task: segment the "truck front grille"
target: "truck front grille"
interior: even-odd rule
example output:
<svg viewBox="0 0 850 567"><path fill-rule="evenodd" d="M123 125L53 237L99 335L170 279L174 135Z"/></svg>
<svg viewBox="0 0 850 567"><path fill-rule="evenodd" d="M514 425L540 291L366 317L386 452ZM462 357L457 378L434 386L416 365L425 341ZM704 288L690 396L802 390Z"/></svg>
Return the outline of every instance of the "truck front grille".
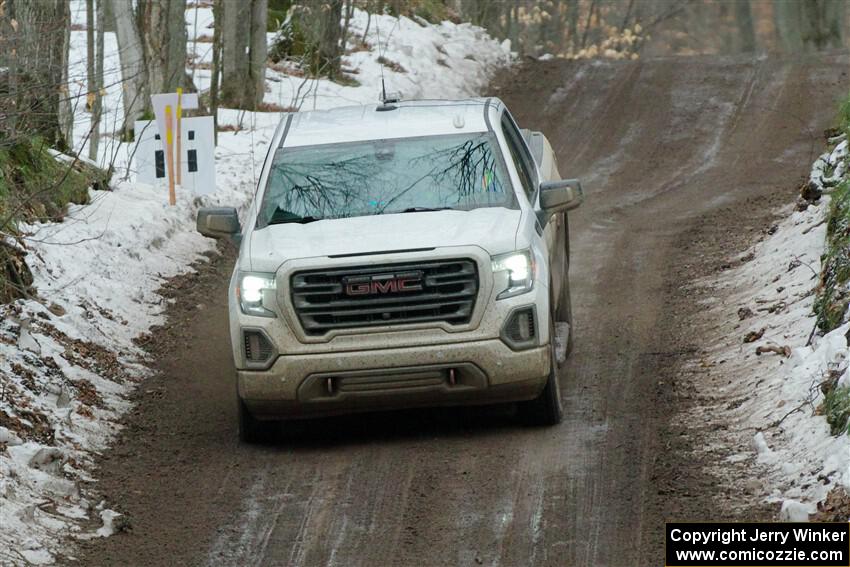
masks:
<svg viewBox="0 0 850 567"><path fill-rule="evenodd" d="M304 330L309 335L322 335L332 330L430 322L446 322L453 325L462 325L469 322L474 308L479 286L477 264L471 259L448 260L366 266L296 272L291 278L291 298L295 311Z"/></svg>

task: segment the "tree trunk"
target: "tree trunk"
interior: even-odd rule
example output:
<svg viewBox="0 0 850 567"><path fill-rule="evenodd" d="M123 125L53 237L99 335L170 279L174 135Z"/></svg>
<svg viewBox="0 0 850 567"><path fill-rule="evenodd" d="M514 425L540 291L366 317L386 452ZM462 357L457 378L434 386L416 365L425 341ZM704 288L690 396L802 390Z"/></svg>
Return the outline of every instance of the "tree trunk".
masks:
<svg viewBox="0 0 850 567"><path fill-rule="evenodd" d="M34 132L43 137L48 144L64 151L71 143L68 120L70 105L67 83L68 46L70 22L70 7L67 0L45 0L34 2L23 0L13 0L13 9L17 26L14 76L20 98L16 100L19 121L16 127ZM58 41L50 41L46 39L58 36L62 39Z"/></svg>
<svg viewBox="0 0 850 567"><path fill-rule="evenodd" d="M18 39L15 29L16 25L15 4L11 2L7 2L4 9L0 10L0 67L6 71L0 71L0 103L2 103L5 120L0 121L0 143L4 146L14 142L17 136L17 128L19 107L18 106L17 71L18 67L17 60L17 51ZM3 79L7 86L7 92L2 92Z"/></svg>
<svg viewBox="0 0 850 567"><path fill-rule="evenodd" d="M367 6L367 22L361 39L361 43L366 44L367 37L370 29L372 13Z"/></svg>
<svg viewBox="0 0 850 567"><path fill-rule="evenodd" d="M579 9L579 0L569 0L567 19L568 17L568 29L570 44L574 51L579 48L578 33Z"/></svg>
<svg viewBox="0 0 850 567"><path fill-rule="evenodd" d="M756 41L750 0L739 0L734 2L735 12L735 19L739 34L740 42L740 51L747 52L751 52L756 51Z"/></svg>
<svg viewBox="0 0 850 567"><path fill-rule="evenodd" d="M146 77L143 44L140 37L131 0L111 0L115 19L117 43L120 47L119 55L122 72L122 95L124 111L124 123L123 128L126 138L132 137L134 121L140 118L148 104L149 94Z"/></svg>
<svg viewBox="0 0 850 567"><path fill-rule="evenodd" d="M590 6L589 6L587 18L583 32L580 47L583 48L586 46L592 22L594 11L596 7L597 0L591 0Z"/></svg>
<svg viewBox="0 0 850 567"><path fill-rule="evenodd" d="M253 110L262 102L265 86L265 68L267 56L266 37L267 15L267 0L246 0L242 2L221 2L222 20L222 67L221 100L226 106Z"/></svg>
<svg viewBox="0 0 850 567"><path fill-rule="evenodd" d="M322 32L318 50L320 65L324 66L327 75L332 81L340 76L341 58L341 51L339 45L341 30L342 8L343 0L331 0L322 6Z"/></svg>
<svg viewBox="0 0 850 567"><path fill-rule="evenodd" d="M803 45L811 50L820 50L830 47L841 47L842 43L841 17L841 10L843 6L842 0L809 0L803 4Z"/></svg>
<svg viewBox="0 0 850 567"><path fill-rule="evenodd" d="M839 15L844 3L840 0L808 0L804 2L793 2L789 1L777 2L773 5L777 34L782 48L789 53L797 52L803 50L816 50L828 47L840 47L842 43L842 36Z"/></svg>
<svg viewBox="0 0 850 567"><path fill-rule="evenodd" d="M147 66L148 86L151 94L173 92L179 87L188 86L185 77L187 50L187 31L185 23L185 0L144 0L139 2L141 26L144 44L144 56Z"/></svg>
<svg viewBox="0 0 850 567"><path fill-rule="evenodd" d="M104 53L105 0L97 0L96 11L96 30L94 76L94 81L93 90L94 94L91 113L91 129L89 143L89 158L93 161L97 160L100 132L100 128L102 109L102 93L104 86L103 72L104 66Z"/></svg>
<svg viewBox="0 0 850 567"><path fill-rule="evenodd" d="M250 24L251 4L246 1L235 2L229 1L222 1L219 8L222 13L222 67L221 100L224 105L235 108L242 108L244 88L248 81L248 49L250 37Z"/></svg>
<svg viewBox="0 0 850 567"><path fill-rule="evenodd" d="M797 2L784 1L773 4L776 29L780 47L787 53L792 53L801 50L803 45L803 36L801 28L802 20L802 4Z"/></svg>
<svg viewBox="0 0 850 567"><path fill-rule="evenodd" d="M214 25L211 81L209 94L210 96L210 108L214 121L214 136L217 144L217 118L219 94L219 87L221 63L221 41L222 19L223 15L222 10L222 0L214 0L213 9Z"/></svg>
<svg viewBox="0 0 850 567"><path fill-rule="evenodd" d="M72 149L73 145L73 129L74 119L73 114L75 109L72 106L69 87L69 65L71 21L70 2L65 0L61 9L63 12L61 19L63 22L63 40L61 48L61 73L59 98L58 115L60 130L65 149Z"/></svg>
<svg viewBox="0 0 850 567"><path fill-rule="evenodd" d="M267 60L267 41L266 37L268 12L268 0L252 0L251 23L250 29L251 33L249 60L249 84L251 88L245 94L245 108L256 109L262 104L265 92L265 72Z"/></svg>
<svg viewBox="0 0 850 567"><path fill-rule="evenodd" d="M340 47L343 53L345 52L350 22L354 9L354 4L353 0L347 0L344 22L342 30L340 43Z"/></svg>
<svg viewBox="0 0 850 567"><path fill-rule="evenodd" d="M87 83L86 111L91 112L93 104L93 99L95 87L95 49L94 0L86 0L86 61Z"/></svg>
<svg viewBox="0 0 850 567"><path fill-rule="evenodd" d="M629 0L629 2L621 25L619 30L622 34L628 25L631 18L634 6L634 0ZM744 1L749 2L749 0L738 0L743 3Z"/></svg>

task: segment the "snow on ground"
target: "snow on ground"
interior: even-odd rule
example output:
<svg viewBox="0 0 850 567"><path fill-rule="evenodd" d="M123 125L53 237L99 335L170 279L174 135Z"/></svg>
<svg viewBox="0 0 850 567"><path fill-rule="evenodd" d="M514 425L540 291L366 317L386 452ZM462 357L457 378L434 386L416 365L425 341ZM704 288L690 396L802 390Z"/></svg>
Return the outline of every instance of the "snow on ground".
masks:
<svg viewBox="0 0 850 567"><path fill-rule="evenodd" d="M195 214L199 206L225 204L244 208L254 191L255 179L281 114L220 110L219 124L241 125L242 130L220 132L216 156L217 192L202 199L179 193L177 207L167 207L165 189L135 183L131 165L132 145L119 143L112 133L121 127L121 89L117 42L113 33L105 34L105 109L98 163L116 166L112 192L91 192L91 205L71 207L65 223L24 226L38 297L0 307L0 564L50 564L65 548L63 537L103 537L120 528L120 518L81 491L80 481L92 480L93 457L107 448L121 414L128 409L127 395L147 374L141 351L132 340L162 321L168 304L155 292L166 279L185 271L215 244L194 232ZM496 69L510 61L509 47L489 38L482 29L466 24L421 25L409 19L373 15L366 45L345 57L343 66L360 86L342 86L326 80L304 80L283 64L269 70L265 102L279 107L308 109L377 102L380 85L379 49L395 70L385 70L388 91L401 91L406 98L449 98L476 95ZM85 3L72 1L70 89L75 99L75 147L85 156L90 116L84 109L85 73ZM186 10L190 58L201 64L210 60L212 10L202 3ZM367 14L358 10L353 17L351 39L359 42L366 27ZM209 88L209 70L189 67L199 88Z"/></svg>
<svg viewBox="0 0 850 567"><path fill-rule="evenodd" d="M824 398L819 386L831 370L841 372L841 383L850 384L850 351L845 335L850 328L848 323L822 337L814 335L810 346L806 345L815 326L813 307L826 231L824 220L829 208L830 197L826 195L803 211L788 208L787 215L766 238L744 255L742 265L701 283L715 288L715 299L708 304L710 316L722 323L715 324L715 342L709 349L709 355L697 364L718 370L722 379L709 386L703 384L703 394L715 402L689 418L724 425L712 428L726 446L747 448L715 466L718 474L737 463L748 462L751 467L748 476L752 491L772 502L782 502L780 517L787 520L805 520L836 484L850 489L850 435L832 436L826 420L817 410ZM825 160L835 167L845 159L847 142L843 142L830 154L823 155L813 166L811 179L821 188ZM780 352L756 352L766 347L778 347ZM748 333L753 341L744 342Z"/></svg>

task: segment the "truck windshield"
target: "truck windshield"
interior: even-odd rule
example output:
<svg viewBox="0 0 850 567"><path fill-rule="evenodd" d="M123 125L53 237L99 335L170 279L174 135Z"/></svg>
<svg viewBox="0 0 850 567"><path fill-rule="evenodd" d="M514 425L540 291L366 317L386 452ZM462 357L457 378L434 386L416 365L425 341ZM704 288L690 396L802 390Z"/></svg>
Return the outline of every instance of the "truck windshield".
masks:
<svg viewBox="0 0 850 567"><path fill-rule="evenodd" d="M484 207L515 207L515 200L495 138L490 132L409 138L390 139L278 149L274 156L259 213L258 227L282 223L305 223L323 219L448 209L469 210Z"/></svg>

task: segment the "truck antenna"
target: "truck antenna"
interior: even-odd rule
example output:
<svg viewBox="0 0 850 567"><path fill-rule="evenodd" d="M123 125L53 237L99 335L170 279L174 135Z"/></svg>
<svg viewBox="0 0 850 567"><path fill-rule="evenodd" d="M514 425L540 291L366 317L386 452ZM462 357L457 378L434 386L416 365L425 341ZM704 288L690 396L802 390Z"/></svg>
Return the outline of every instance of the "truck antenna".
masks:
<svg viewBox="0 0 850 567"><path fill-rule="evenodd" d="M382 104L375 109L379 111L395 110L397 107L390 103L398 102L398 96L389 97L387 94L384 73L386 59L384 56L384 50L381 43L379 23L377 18L375 24L378 40L378 44L379 56L378 60L380 64L381 80L381 92L380 99Z"/></svg>

